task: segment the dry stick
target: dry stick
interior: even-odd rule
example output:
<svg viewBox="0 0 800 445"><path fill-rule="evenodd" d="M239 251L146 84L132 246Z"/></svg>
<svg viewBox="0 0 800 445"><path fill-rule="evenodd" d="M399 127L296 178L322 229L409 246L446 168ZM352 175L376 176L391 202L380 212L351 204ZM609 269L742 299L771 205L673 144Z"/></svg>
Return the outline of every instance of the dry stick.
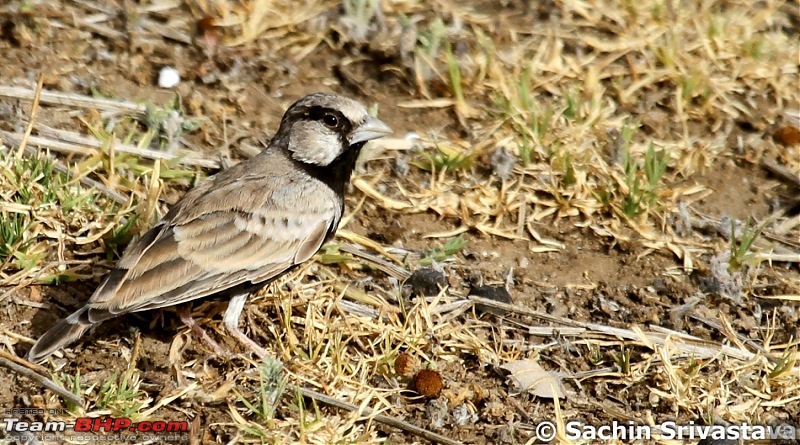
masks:
<svg viewBox="0 0 800 445"><path fill-rule="evenodd" d="M162 25L154 21L142 18L140 21L140 25L145 29L166 38L185 44L192 44L192 38L187 34L168 26Z"/></svg>
<svg viewBox="0 0 800 445"><path fill-rule="evenodd" d="M219 162L211 159L200 157L196 155L188 156L175 155L163 152L141 148L126 144L117 143L115 146L115 151L123 153L130 154L149 159L171 161L176 160L178 164L192 166L197 166L206 168L219 169ZM102 149L102 143L101 142L72 133L72 135L76 140L80 139L82 145L78 145L48 138L36 136L31 136L29 140L33 144L48 148L54 151L65 153L74 153L86 155L93 155L93 149ZM21 135L19 134L0 130L0 134L15 142L19 142Z"/></svg>
<svg viewBox="0 0 800 445"><path fill-rule="evenodd" d="M102 3L92 1L84 0L73 0L73 2L91 9L97 11L110 15L116 14L116 10L112 7L110 7Z"/></svg>
<svg viewBox="0 0 800 445"><path fill-rule="evenodd" d="M581 327L593 332L613 336L632 341L646 341L661 346L667 345L666 337L670 337L674 340L680 340L685 341L673 345L681 347L682 352L694 354L701 357L709 357L720 353L741 360L750 360L756 355L752 352L724 345L719 345L688 335L657 335L653 332L639 334L634 330L619 328L592 323L577 321L555 316L530 309L500 302L482 297L471 296L467 298L476 303L521 315L525 315L563 325Z"/></svg>
<svg viewBox="0 0 800 445"><path fill-rule="evenodd" d="M52 92L44 90L40 90L40 101L45 104L53 105L72 106L86 108L93 108L106 111L124 111L131 112L142 115L146 112L146 106L124 101L105 99L100 99L89 96L71 93ZM26 88L6 86L0 86L0 97L8 97L17 99L30 100L35 99L36 92Z"/></svg>
<svg viewBox="0 0 800 445"><path fill-rule="evenodd" d="M762 260L767 261L775 262L800 263L800 253L779 253L774 252L770 253L759 253L755 254L755 258Z"/></svg>
<svg viewBox="0 0 800 445"><path fill-rule="evenodd" d="M68 391L51 379L41 374L35 370L36 366L8 353L5 351L0 350L0 365L7 367L18 374L23 375L39 383L44 387L59 395L66 400L82 407L83 403L82 398Z"/></svg>
<svg viewBox="0 0 800 445"><path fill-rule="evenodd" d="M181 7L182 2L178 0L162 0L157 2L152 2L155 4L151 4L140 6L135 8L137 14L142 15L153 13L160 13Z"/></svg>
<svg viewBox="0 0 800 445"><path fill-rule="evenodd" d="M80 24L85 28L89 30L94 33L107 38L111 40L122 40L126 39L127 35L108 26L101 23L90 23L83 21Z"/></svg>
<svg viewBox="0 0 800 445"><path fill-rule="evenodd" d="M32 131L41 95L43 84L43 75L41 72L38 77L37 86L34 95L28 124L20 142L16 155L16 159L21 159L27 145L28 140Z"/></svg>
<svg viewBox="0 0 800 445"><path fill-rule="evenodd" d="M800 188L800 177L787 168L780 165L773 159L764 159L760 162L762 167L789 185L795 188Z"/></svg>
<svg viewBox="0 0 800 445"><path fill-rule="evenodd" d="M323 394L313 390L293 385L288 385L290 389L300 391L303 396L313 399L321 403L352 412L358 412L373 419L378 422L397 428L407 433L413 434L435 443L449 445L463 445L463 443L446 437L436 433L414 425L395 417L392 417L381 414L373 414L373 410L366 407L362 409L357 406L348 403Z"/></svg>
<svg viewBox="0 0 800 445"><path fill-rule="evenodd" d="M779 359L773 356L764 348L745 336L738 333L733 333L739 341L751 347L759 352L772 363L777 363ZM716 321L695 315L689 315L690 318L699 322L719 332L720 334L725 335L725 330L722 324Z"/></svg>
<svg viewBox="0 0 800 445"><path fill-rule="evenodd" d="M391 276L400 280L406 280L411 274L411 272L399 266L397 266L373 254L364 251L352 245L344 244L339 246L339 250L350 254L368 262L378 269Z"/></svg>

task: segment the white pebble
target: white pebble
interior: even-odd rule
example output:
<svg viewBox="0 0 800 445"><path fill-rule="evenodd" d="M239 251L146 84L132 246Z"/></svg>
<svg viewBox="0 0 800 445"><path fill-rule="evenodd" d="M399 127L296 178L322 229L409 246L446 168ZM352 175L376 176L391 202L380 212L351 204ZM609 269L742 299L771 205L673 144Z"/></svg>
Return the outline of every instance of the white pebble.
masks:
<svg viewBox="0 0 800 445"><path fill-rule="evenodd" d="M158 83L159 87L164 88L172 88L180 83L180 75L178 71L174 68L166 66L162 68L159 73Z"/></svg>

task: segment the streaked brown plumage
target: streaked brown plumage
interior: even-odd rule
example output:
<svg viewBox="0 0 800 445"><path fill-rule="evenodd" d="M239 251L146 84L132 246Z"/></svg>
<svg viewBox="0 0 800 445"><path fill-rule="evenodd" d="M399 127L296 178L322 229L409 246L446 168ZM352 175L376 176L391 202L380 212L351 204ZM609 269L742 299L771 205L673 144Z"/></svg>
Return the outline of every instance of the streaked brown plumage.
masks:
<svg viewBox="0 0 800 445"><path fill-rule="evenodd" d="M318 93L301 98L286 111L277 133L263 152L208 179L187 193L158 224L127 248L117 265L84 306L46 332L28 353L29 360L37 362L77 339L95 324L122 314L177 305L212 295L221 295L232 298L223 318L226 329L262 356L263 350L238 329L237 323L248 295L312 257L334 233L342 216L344 191L361 148L366 141L384 136L391 131L383 122L369 116L362 104L338 95ZM190 316L184 321L193 326Z"/></svg>

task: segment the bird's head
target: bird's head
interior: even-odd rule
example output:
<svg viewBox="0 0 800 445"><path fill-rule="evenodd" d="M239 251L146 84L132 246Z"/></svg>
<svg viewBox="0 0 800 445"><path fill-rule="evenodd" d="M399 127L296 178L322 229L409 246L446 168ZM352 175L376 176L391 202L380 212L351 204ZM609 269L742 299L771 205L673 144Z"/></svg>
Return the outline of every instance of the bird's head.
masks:
<svg viewBox="0 0 800 445"><path fill-rule="evenodd" d="M302 98L289 107L281 122L277 137L285 140L285 146L295 160L303 163L322 167L330 165L348 151L354 158L367 141L383 137L391 133L391 129L379 119L370 116L365 108L361 103L340 95L325 93L315 93Z"/></svg>

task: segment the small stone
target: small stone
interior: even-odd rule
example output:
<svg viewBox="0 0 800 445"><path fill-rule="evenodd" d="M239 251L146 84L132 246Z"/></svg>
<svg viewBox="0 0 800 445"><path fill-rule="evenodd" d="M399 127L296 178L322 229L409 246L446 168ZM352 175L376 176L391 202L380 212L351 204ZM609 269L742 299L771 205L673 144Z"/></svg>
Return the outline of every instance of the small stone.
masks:
<svg viewBox="0 0 800 445"><path fill-rule="evenodd" d="M180 73L175 68L166 66L160 70L158 79L158 83L159 87L164 88L172 88L176 86L180 83Z"/></svg>
<svg viewBox="0 0 800 445"><path fill-rule="evenodd" d="M30 301L38 303L43 301L42 295L40 291L35 287L30 287L29 290L30 288L28 299Z"/></svg>
<svg viewBox="0 0 800 445"><path fill-rule="evenodd" d="M438 398L436 399L430 399L425 405L425 415L428 420L430 428L437 430L444 428L452 423L448 402L445 398Z"/></svg>
<svg viewBox="0 0 800 445"><path fill-rule="evenodd" d="M407 160L401 157L397 157L394 161L394 165L392 167L392 172L395 176L399 178L403 178L407 176L410 170L410 166Z"/></svg>
<svg viewBox="0 0 800 445"><path fill-rule="evenodd" d="M447 281L444 274L431 268L422 268L414 271L404 284L404 289L406 289L410 295L417 296L433 296L438 295L445 286L447 286Z"/></svg>
<svg viewBox="0 0 800 445"><path fill-rule="evenodd" d="M503 146L496 148L490 157L490 163L492 170L500 179L505 180L508 178L513 171L513 169L517 162L517 157Z"/></svg>
<svg viewBox="0 0 800 445"><path fill-rule="evenodd" d="M497 285L498 286L483 286L473 287L470 291L469 295L476 296L507 304L512 304L513 302L511 295L505 287ZM501 315L505 314L505 311L476 302L475 309L479 312L491 313L497 315Z"/></svg>

